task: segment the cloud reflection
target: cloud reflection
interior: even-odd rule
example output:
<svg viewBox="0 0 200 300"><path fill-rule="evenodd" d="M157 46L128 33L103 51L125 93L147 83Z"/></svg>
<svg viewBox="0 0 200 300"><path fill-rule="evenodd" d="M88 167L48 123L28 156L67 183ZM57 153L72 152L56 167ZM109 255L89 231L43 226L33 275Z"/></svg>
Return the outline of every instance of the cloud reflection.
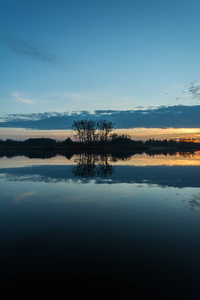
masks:
<svg viewBox="0 0 200 300"><path fill-rule="evenodd" d="M14 198L14 203L16 204L20 204L20 203L25 201L31 196L35 195L37 193L34 191L28 191L30 192L23 193L18 196Z"/></svg>
<svg viewBox="0 0 200 300"><path fill-rule="evenodd" d="M40 166L31 166L23 168L4 168L0 169L0 174L5 174L8 181L21 181L44 182L53 182L57 183L62 182L79 182L85 183L93 180L97 184L113 184L120 183L157 185L163 187L174 187L178 188L191 187L200 187L200 170L199 166L128 166L116 166L112 168L112 174L107 174L105 179L105 174L95 173L93 177L75 176L74 177L73 166L67 165L46 165ZM84 176L84 173L80 174Z"/></svg>

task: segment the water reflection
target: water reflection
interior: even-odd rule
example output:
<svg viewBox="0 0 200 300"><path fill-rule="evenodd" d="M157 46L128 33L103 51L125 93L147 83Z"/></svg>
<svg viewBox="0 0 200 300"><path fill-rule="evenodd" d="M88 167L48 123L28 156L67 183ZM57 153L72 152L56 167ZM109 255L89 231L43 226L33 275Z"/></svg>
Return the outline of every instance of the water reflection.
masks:
<svg viewBox="0 0 200 300"><path fill-rule="evenodd" d="M146 154L147 156L154 157L158 155L170 156L174 156L191 157L200 154L200 151L190 150L179 151L177 150L164 149L160 148L162 149L144 150L136 150L132 151L124 149L119 151L111 152L107 153L107 152L100 151L98 154L104 156L105 155L109 156L113 161L130 159L132 156L140 154ZM0 158L7 157L7 158L11 158L19 156L24 156L31 159L36 158L44 159L48 159L53 158L59 155L65 157L69 160L75 155L77 154L77 152L66 151L36 150L35 149L31 150L16 150L18 149L12 150L7 150L1 149L0 154ZM80 155L92 155L91 153L85 154L85 153L86 152L78 153L79 156ZM96 152L95 155L97 155L97 154Z"/></svg>
<svg viewBox="0 0 200 300"><path fill-rule="evenodd" d="M145 293L137 299L164 299L170 299L198 299L199 292L200 240L198 239L200 226L200 165L184 165L186 161L190 162L194 157L172 156L137 154L130 158L126 157L117 158L109 155L76 155L70 162L61 156L46 160L17 158L7 160L3 159L0 170L1 195L0 206L0 235L2 243L0 243L0 286L9 288L16 286L33 290L37 287L55 288L56 292L62 288L69 293L76 291L91 291L93 297L100 291L107 291L103 298L113 298L113 290L117 295L116 299L132 299L137 298L137 293ZM172 159L176 157L183 165L172 165ZM163 166L163 157L166 162ZM108 286L111 291L107 293Z"/></svg>
<svg viewBox="0 0 200 300"><path fill-rule="evenodd" d="M189 187L200 187L200 170L199 166L125 166L118 166L87 164L80 164L76 165L41 165L22 167L10 168L1 168L0 171L1 176L5 176L8 181L21 181L44 182L65 182L72 181L76 182L80 181L84 182L93 180L97 184L117 184L122 183L133 184L135 183L140 184L157 185L163 187L176 187L180 188Z"/></svg>
<svg viewBox="0 0 200 300"><path fill-rule="evenodd" d="M27 201L27 199L30 199L28 198L36 194L36 191L29 191L24 193L23 193L15 197L13 202L16 204L19 204L25 201Z"/></svg>
<svg viewBox="0 0 200 300"><path fill-rule="evenodd" d="M196 194L193 194L191 198L190 198L188 203L189 207L191 210L200 209L200 193Z"/></svg>
<svg viewBox="0 0 200 300"><path fill-rule="evenodd" d="M91 157L95 158L95 163L98 163L101 159L104 165L105 165L104 159L106 156L107 164L115 166L117 165L138 166L159 166L163 165L168 166L200 166L200 151L192 152L184 151L186 152L163 152L159 151L155 152L146 152L141 153L137 152L131 154L126 152L116 154L110 154L106 153L102 154L80 154L64 153L58 155L57 153L49 153L49 155L46 151L43 153L31 153L28 155L26 151L23 157L22 152L20 156L14 156L10 155L6 156L1 153L2 157L0 160L0 168L7 167L15 167L35 165L75 165L80 162L81 164L81 157L85 157L89 161Z"/></svg>
<svg viewBox="0 0 200 300"><path fill-rule="evenodd" d="M79 154L75 160L74 160L77 165L72 167L72 172L74 176L76 176L86 178L91 177L89 178L96 177L102 177L104 178L108 176L112 176L114 172L114 167L108 164L108 155L104 155L86 154Z"/></svg>

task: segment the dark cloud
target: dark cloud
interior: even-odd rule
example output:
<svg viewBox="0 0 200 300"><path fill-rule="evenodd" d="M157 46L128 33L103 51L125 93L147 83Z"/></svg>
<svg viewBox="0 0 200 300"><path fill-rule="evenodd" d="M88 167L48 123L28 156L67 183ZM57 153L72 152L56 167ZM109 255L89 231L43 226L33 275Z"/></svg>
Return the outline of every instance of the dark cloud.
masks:
<svg viewBox="0 0 200 300"><path fill-rule="evenodd" d="M57 56L52 54L48 53L39 47L25 40L21 39L11 36L4 36L4 40L14 52L19 53L17 54L28 56L40 61L44 62L53 63L57 63L59 60Z"/></svg>
<svg viewBox="0 0 200 300"><path fill-rule="evenodd" d="M49 113L27 114L15 114L7 115L1 123L0 121L0 127L39 129L47 130L50 129L70 129L74 120L79 120L87 118L95 120L104 119L114 122L116 129L123 128L145 127L148 128L165 128L170 127L179 128L183 127L192 128L200 128L200 105L191 106L176 105L178 106L162 106L154 109L150 108L141 110L128 110L124 111L104 110L100 110L96 111L92 114L87 111L68 113Z"/></svg>
<svg viewBox="0 0 200 300"><path fill-rule="evenodd" d="M188 92L192 95L193 99L200 100L200 84L198 84L193 82L191 83L190 84L188 88Z"/></svg>

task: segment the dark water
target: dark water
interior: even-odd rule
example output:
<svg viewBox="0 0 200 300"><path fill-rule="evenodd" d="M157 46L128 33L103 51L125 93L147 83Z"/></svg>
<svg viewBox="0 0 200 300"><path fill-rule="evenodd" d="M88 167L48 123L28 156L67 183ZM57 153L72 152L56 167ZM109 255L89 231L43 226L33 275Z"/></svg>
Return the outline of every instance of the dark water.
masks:
<svg viewBox="0 0 200 300"><path fill-rule="evenodd" d="M34 291L44 290L46 294L64 292L70 299L80 295L93 299L100 296L106 299L150 299L199 299L200 273L200 169L199 156L173 159L169 157L145 157L140 154L136 160L112 162L104 158L79 158L70 162L65 159L33 160L22 158L2 159L0 173L1 192L0 209L0 288L8 294L12 291L21 291L27 289ZM73 292L73 297L68 296Z"/></svg>

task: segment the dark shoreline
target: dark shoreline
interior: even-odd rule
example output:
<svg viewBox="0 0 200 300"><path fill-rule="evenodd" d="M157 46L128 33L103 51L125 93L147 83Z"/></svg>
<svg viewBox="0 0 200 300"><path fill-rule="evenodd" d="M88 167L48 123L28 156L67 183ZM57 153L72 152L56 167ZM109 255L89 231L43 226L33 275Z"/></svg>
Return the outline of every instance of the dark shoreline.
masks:
<svg viewBox="0 0 200 300"><path fill-rule="evenodd" d="M160 140L150 139L146 141L138 141L132 140L123 135L122 137L105 142L99 141L88 143L73 141L69 138L64 141L59 141L49 138L32 138L22 141L18 141L9 139L5 141L0 140L0 157L26 156L32 158L49 158L54 157L57 155L62 155L69 159L74 155L79 154L84 154L89 155L89 154L106 156L109 155L120 158L127 158L133 156L131 155L146 153L148 156L161 154L166 155L176 155L176 153L182 153L183 155L192 154L196 151L200 151L200 143L197 143L193 140L190 141L186 140Z"/></svg>
<svg viewBox="0 0 200 300"><path fill-rule="evenodd" d="M45 147L38 146L32 147L0 147L0 158L5 157L10 158L18 156L25 156L31 158L50 158L54 157L58 155L65 156L68 160L74 155L83 154L90 155L90 154L106 156L109 155L119 158L127 158L137 154L142 154L144 153L150 156L157 155L175 155L178 153L184 155L193 155L196 151L200 151L200 147L183 147L185 148L177 147L146 147L148 146L140 147L136 147L132 145L100 145L96 146L80 145L69 145L65 146Z"/></svg>

